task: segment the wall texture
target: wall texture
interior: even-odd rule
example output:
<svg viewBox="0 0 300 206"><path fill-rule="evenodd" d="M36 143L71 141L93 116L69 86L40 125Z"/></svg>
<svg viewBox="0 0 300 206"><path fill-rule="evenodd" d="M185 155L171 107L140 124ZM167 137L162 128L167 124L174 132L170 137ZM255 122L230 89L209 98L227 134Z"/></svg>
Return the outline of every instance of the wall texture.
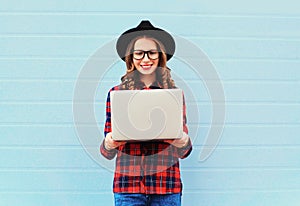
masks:
<svg viewBox="0 0 300 206"><path fill-rule="evenodd" d="M76 80L83 66L89 57L101 47L117 37L122 32L136 25L143 19L150 19L154 24L188 40L203 50L215 66L224 89L226 100L226 116L224 130L217 148L206 161L200 161L199 156L209 129L212 115L210 97L203 81L218 81L214 79L201 79L189 72L188 66L175 59L169 62L174 73L188 84L195 97L195 101L187 98L189 128L194 141L194 150L190 157L182 162L181 167L184 184L183 205L215 205L219 206L246 205L299 205L300 199L300 61L300 17L299 2L295 0L276 1L241 1L233 0L225 1L181 0L149 1L100 1L96 0L78 1L59 0L47 1L30 0L21 2L16 0L6 1L0 0L0 189L0 205L16 205L52 205L112 205L112 173L96 161L84 150L76 132L73 119L73 97ZM95 99L95 112L100 131L103 127L104 115L104 103L108 89L119 82L119 78L124 72L124 64L118 60L110 69L99 68L99 72L106 71L105 76L99 83ZM191 109L195 105L199 106L200 122L193 117ZM91 76L84 79L87 84L97 80ZM90 124L85 122L80 125L89 131ZM103 137L101 133L97 139L100 143Z"/></svg>

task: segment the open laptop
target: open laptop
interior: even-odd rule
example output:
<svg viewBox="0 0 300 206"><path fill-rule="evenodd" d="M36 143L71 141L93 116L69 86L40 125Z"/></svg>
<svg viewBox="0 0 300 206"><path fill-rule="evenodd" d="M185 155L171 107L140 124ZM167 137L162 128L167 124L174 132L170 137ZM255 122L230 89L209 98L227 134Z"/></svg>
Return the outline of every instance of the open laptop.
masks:
<svg viewBox="0 0 300 206"><path fill-rule="evenodd" d="M112 132L112 136L114 140L123 141L137 140L140 141L181 138L183 134L183 97L181 89L154 89L150 90L119 90L111 91L110 96Z"/></svg>

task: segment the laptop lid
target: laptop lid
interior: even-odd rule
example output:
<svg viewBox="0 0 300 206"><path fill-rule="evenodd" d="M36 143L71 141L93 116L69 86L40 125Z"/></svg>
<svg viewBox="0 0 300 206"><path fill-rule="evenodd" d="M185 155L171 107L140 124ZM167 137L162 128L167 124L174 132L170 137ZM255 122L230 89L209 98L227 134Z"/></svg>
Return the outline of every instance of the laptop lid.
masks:
<svg viewBox="0 0 300 206"><path fill-rule="evenodd" d="M110 97L111 109L112 136L114 140L123 141L138 140L142 141L149 140L172 139L181 138L183 134L183 98L181 89L155 89L151 90L119 90L111 91Z"/></svg>

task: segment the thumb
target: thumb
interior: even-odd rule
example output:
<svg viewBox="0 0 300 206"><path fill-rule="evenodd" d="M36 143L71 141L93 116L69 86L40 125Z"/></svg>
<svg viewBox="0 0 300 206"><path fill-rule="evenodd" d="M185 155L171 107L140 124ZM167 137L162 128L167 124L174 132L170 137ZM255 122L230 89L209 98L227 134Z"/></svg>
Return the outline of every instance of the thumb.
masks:
<svg viewBox="0 0 300 206"><path fill-rule="evenodd" d="M174 140L164 140L163 142L171 144Z"/></svg>

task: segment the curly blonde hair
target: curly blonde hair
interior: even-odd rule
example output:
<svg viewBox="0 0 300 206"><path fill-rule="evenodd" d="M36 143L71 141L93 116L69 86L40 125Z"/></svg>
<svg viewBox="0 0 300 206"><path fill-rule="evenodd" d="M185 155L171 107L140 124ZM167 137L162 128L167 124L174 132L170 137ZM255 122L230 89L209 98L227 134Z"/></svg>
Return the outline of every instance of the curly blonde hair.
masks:
<svg viewBox="0 0 300 206"><path fill-rule="evenodd" d="M145 36L139 36L132 40L129 44L126 51L126 55L125 59L126 65L127 71L126 69L126 74L122 76L121 80L120 89L127 90L132 90L137 89L140 84L141 86L140 76L139 78L139 73L135 67L133 61L133 51L135 43L138 39L145 38L149 39L155 42L156 45L159 52L159 61L158 66L155 72L156 72L156 79L161 86L165 89L176 88L174 80L171 77L170 70L166 65L167 60L167 56L165 52L165 49L162 43L156 39L151 37Z"/></svg>

